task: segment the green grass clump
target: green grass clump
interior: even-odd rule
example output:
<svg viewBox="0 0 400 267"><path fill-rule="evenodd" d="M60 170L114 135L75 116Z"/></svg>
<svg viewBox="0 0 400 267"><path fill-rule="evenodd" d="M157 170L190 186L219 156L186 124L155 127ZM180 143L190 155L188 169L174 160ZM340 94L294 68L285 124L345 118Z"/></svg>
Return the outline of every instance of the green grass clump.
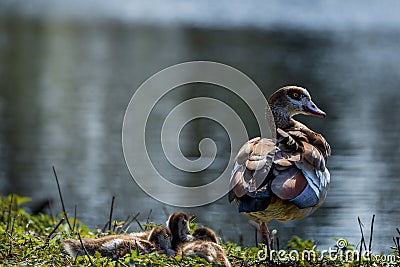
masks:
<svg viewBox="0 0 400 267"><path fill-rule="evenodd" d="M117 260L106 258L97 253L93 256L79 256L75 258L70 257L63 249L61 241L68 238L78 239L88 237L97 237L115 232L108 230L106 234L100 231L92 231L79 221L70 218L68 224L63 213L57 217L52 217L42 214L32 216L19 207L24 203L29 202L29 198L12 195L9 196L0 196L0 266L128 266L217 266L207 262L202 258L192 255L169 257L165 255L151 254L139 255L138 251L134 250L129 254ZM394 250L393 257L385 259L379 255L371 256L364 256L360 258L345 258L346 253L357 251L356 247L349 245L338 249L334 255L325 255L322 251L318 251L314 242L310 240L302 240L295 236L288 244L286 249L276 253L268 254L266 248L262 245L251 248L239 246L233 243L222 244L233 266L400 266L400 261L398 255L398 250ZM114 230L118 229L118 225L122 226L124 222L113 222ZM190 222L192 230L198 226L194 223ZM303 252L307 252L307 255L303 257Z"/></svg>

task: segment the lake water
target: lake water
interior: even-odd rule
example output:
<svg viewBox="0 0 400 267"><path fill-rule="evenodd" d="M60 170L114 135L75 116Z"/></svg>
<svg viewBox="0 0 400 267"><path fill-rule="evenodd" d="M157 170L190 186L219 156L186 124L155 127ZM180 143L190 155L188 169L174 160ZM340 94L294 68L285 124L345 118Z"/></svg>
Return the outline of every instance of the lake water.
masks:
<svg viewBox="0 0 400 267"><path fill-rule="evenodd" d="M385 1L385 5L375 6L372 2L359 7L357 1L350 1L344 6L338 6L335 1L324 1L312 4L285 6L274 0L268 5L261 3L261 9L238 2L217 4L213 7L191 1L176 1L170 6L154 0L148 4L127 4L126 8L103 1L92 13L93 1L78 8L80 3L74 1L59 5L39 0L36 5L26 5L22 2L2 1L0 6L0 64L0 194L16 193L37 199L54 199L53 211L61 212L51 166L56 166L68 211L72 213L75 204L78 208L78 217L91 227L102 226L107 221L111 199L115 194L115 217L121 221L130 213L141 212L140 220L145 221L151 209L150 219L157 223L165 223L166 214L179 209L156 201L143 192L132 179L124 161L121 142L121 129L125 109L133 93L147 78L166 67L186 61L207 60L219 62L235 67L253 79L267 98L275 89L288 84L298 84L308 88L318 106L329 114L323 119L302 116L297 118L324 135L331 145L333 153L327 164L331 174L331 187L324 205L311 216L302 220L286 223L271 222L270 227L277 229L281 244L285 244L293 235L316 240L322 249L334 245L333 237L345 237L355 245L361 240L357 216L362 219L368 233L372 215L376 214L373 251L389 251L399 222L400 122L398 117L400 109L400 21L395 10L400 10L397 2ZM214 139L218 149L217 157L209 170L197 176L179 172L165 160L160 143L160 128L167 113L183 100L203 96L221 99L234 108L243 118L248 118L248 111L235 96L216 86L182 86L163 97L157 105L149 127L154 131L149 134L150 151L159 171L178 183L192 185L207 183L225 168L230 154L228 135L220 125L204 119L193 121L184 128L180 140L185 155L197 157L199 141L206 136ZM246 245L254 245L254 231L245 216L238 214L235 206L225 197L209 205L183 210L197 215L199 223L215 228L226 241L238 242L241 234ZM250 118L245 120L251 136L259 134Z"/></svg>

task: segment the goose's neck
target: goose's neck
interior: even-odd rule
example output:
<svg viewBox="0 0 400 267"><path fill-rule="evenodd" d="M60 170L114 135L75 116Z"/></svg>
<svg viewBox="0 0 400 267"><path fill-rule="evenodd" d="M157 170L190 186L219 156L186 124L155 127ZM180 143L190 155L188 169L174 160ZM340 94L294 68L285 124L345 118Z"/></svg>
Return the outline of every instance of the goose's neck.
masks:
<svg viewBox="0 0 400 267"><path fill-rule="evenodd" d="M295 126L297 121L292 118L292 114L286 111L279 107L274 107L274 105L271 109L274 119L276 127L277 128L284 129L282 130L291 128Z"/></svg>

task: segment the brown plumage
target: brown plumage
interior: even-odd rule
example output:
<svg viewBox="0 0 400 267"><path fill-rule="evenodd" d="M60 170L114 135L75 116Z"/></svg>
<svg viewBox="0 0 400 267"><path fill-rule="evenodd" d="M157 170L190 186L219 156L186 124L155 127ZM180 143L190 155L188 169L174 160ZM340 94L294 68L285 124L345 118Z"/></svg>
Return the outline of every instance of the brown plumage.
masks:
<svg viewBox="0 0 400 267"><path fill-rule="evenodd" d="M174 253L171 249L171 235L168 229L161 227L156 227L151 230L148 241L131 235L110 235L98 238L86 238L82 239L82 242L89 255L94 255L97 250L102 256L109 257L114 259L122 257L133 250L137 250L142 254L146 254L156 252L171 255ZM65 250L73 257L85 255L85 251L79 240L69 239L62 241Z"/></svg>
<svg viewBox="0 0 400 267"><path fill-rule="evenodd" d="M196 255L205 259L210 263L215 263L226 266L231 266L231 265L222 247L214 242L201 240L197 240L185 243L177 250L177 255Z"/></svg>
<svg viewBox="0 0 400 267"><path fill-rule="evenodd" d="M149 241L135 238L128 235L111 235L98 238L86 238L82 239L83 244L85 248L89 255L94 255L97 250L102 256L109 257L114 259L119 258L129 253L133 250L137 250L141 253L150 253L156 250L156 247L151 243ZM68 239L63 241L63 245L66 251L73 257L85 255L85 251L81 245L80 240Z"/></svg>
<svg viewBox="0 0 400 267"><path fill-rule="evenodd" d="M330 176L326 166L326 162L331 152L329 145L321 134L316 133L301 123L293 119L293 115L302 114L324 117L325 113L318 108L311 100L310 96L306 89L295 86L287 86L276 91L270 98L268 102L275 121L276 129L276 139L270 139L257 137L245 143L237 154L234 168L231 178L231 189L229 193L229 200L237 200L239 204L239 211L244 213L258 222L268 222L274 219L281 221L287 221L295 219L300 219L310 214L321 205L325 198L329 186Z"/></svg>
<svg viewBox="0 0 400 267"><path fill-rule="evenodd" d="M205 227L199 227L194 231L192 235L196 240L189 242L185 242L180 244L177 249L177 255L196 255L205 259L211 263L215 263L226 266L231 266L223 248L218 244L218 239L214 231L209 228Z"/></svg>
<svg viewBox="0 0 400 267"><path fill-rule="evenodd" d="M176 255L196 255L205 259L211 263L215 263L227 266L231 266L222 247L218 243L218 239L214 231L206 227L200 227L195 230L191 236L189 225L190 216L182 212L175 212L168 217L167 225L172 235L172 248L176 251Z"/></svg>
<svg viewBox="0 0 400 267"><path fill-rule="evenodd" d="M160 226L155 226L150 232L148 237L148 241L154 245L157 249L157 252L161 254L165 254L169 256L170 256L176 253L175 252L172 248L171 242L172 240L172 236L171 232L167 228Z"/></svg>
<svg viewBox="0 0 400 267"><path fill-rule="evenodd" d="M169 229L172 235L172 249L176 250L176 249L180 243L184 242L191 241L195 239L190 235L190 230L189 223L190 217L188 214L181 212L173 212L169 217L167 221L167 226Z"/></svg>
<svg viewBox="0 0 400 267"><path fill-rule="evenodd" d="M217 236L213 230L207 227L199 227L193 231L192 235L195 240L199 240L210 241L219 244Z"/></svg>

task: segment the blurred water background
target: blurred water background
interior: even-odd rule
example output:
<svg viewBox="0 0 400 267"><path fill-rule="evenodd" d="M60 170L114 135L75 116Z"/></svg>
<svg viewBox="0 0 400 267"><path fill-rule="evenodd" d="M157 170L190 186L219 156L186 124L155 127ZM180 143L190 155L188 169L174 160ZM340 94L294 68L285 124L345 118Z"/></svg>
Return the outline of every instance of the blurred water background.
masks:
<svg viewBox="0 0 400 267"><path fill-rule="evenodd" d="M210 60L230 65L242 71L255 81L267 96L282 85L297 84L308 88L318 106L329 114L325 119L302 117L297 118L325 136L332 146L333 154L328 163L331 174L331 188L325 203L317 212L304 220L285 223L272 222L270 227L277 229L281 244L285 244L293 235L316 240L322 249L334 245L333 237L344 237L356 245L360 239L358 215L369 229L371 215L376 214L373 250L389 252L399 222L400 124L399 116L400 98L400 2L396 1L251 1L86 1L18 1L0 0L0 194L15 193L31 197L35 200L53 199L53 211L61 212L51 166L56 165L68 211L72 213L75 204L78 208L78 217L91 227L102 226L107 221L112 195L116 196L114 215L121 221L130 213L141 212L140 219L145 221L151 209L150 219L157 223L165 223L165 214L179 209L161 203L149 197L133 182L124 161L121 144L121 130L124 111L136 88L150 76L168 66L190 60ZM170 164L164 162L157 132L152 135L154 142L151 150L160 171L169 176L179 177L182 183L196 185L207 181L226 167L229 142L227 134L221 126L207 120L197 120L187 125L181 135L184 153L196 156L198 143L205 135L214 139L219 149L214 167L197 179L177 173ZM254 245L254 231L245 216L238 214L235 206L229 204L226 197L210 205L184 210L197 215L199 223L215 228L228 241L238 242L241 235L246 245ZM157 106L151 123L156 131L168 112L184 99L197 96L208 96L222 99L246 118L246 109L241 107L236 96L216 87L203 85L181 87L166 95ZM249 118L248 125L251 135L258 135Z"/></svg>

